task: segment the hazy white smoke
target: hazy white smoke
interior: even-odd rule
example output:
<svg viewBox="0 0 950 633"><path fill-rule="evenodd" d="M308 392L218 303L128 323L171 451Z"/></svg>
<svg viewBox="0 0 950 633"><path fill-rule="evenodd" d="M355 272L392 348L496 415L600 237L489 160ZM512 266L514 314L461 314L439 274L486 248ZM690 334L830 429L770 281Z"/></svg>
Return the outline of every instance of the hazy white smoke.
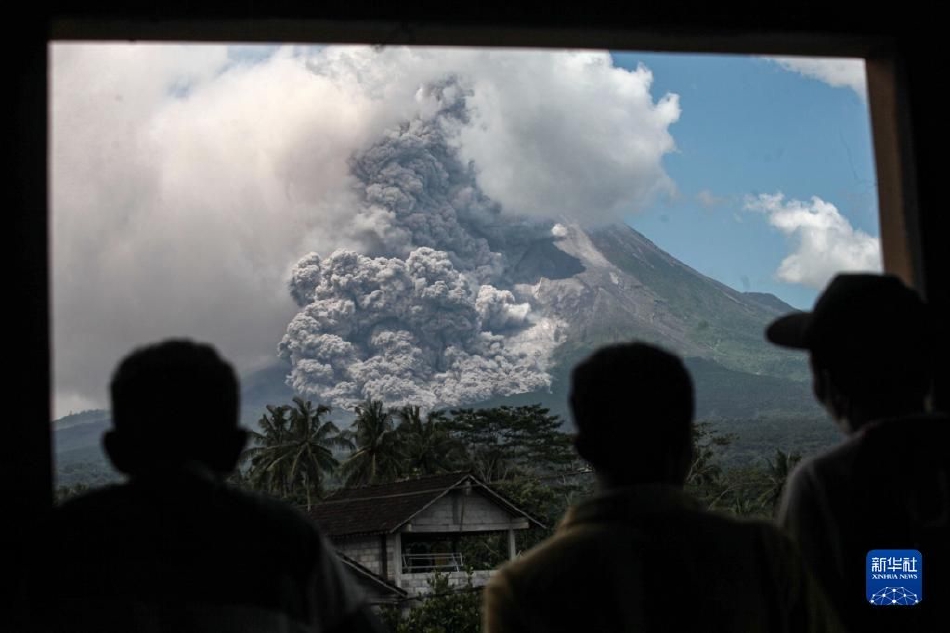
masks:
<svg viewBox="0 0 950 633"><path fill-rule="evenodd" d="M274 359L274 347L315 283L303 283L307 270L295 268L294 302L286 290L288 275L303 254L344 248L367 255L403 259L421 246L442 250L455 270L471 279L472 303L478 300L480 283L505 290L506 263L519 244L551 228L546 218L599 222L636 209L671 186L660 161L674 146L667 127L680 115L676 97L651 98L649 71L615 69L607 53L350 47L249 49L215 46L53 44L51 48L51 204L52 208L54 364L57 414L73 406L104 406L109 373L118 359L137 344L168 336L192 336L215 343L243 372ZM524 307L484 313L484 322L514 330ZM491 362L486 357L455 357L456 366ZM376 345L389 351L405 343L385 336ZM520 214L531 214L538 223L513 219ZM493 338L480 349L493 349L502 344Z"/></svg>

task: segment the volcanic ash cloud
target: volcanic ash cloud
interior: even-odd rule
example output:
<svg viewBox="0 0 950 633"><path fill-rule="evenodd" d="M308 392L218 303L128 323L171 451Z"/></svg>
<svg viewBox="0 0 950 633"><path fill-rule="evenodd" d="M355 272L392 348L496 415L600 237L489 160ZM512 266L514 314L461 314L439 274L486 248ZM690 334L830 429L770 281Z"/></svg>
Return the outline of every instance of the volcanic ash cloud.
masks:
<svg viewBox="0 0 950 633"><path fill-rule="evenodd" d="M293 269L290 294L302 309L289 325L278 352L292 364L288 383L297 391L332 405L348 407L365 398L383 399L390 406L413 404L428 408L457 405L548 387L551 380L544 367L554 345L551 327L535 328L529 303L519 302L507 279L508 256L536 239L550 239L550 221L509 216L480 190L473 167L462 163L453 144L461 127L469 120L464 101L468 92L452 77L428 86L419 93L432 104L427 113L389 129L375 142L349 159L357 201L350 229L365 251L338 250L323 261L316 253L303 257Z"/></svg>
<svg viewBox="0 0 950 633"><path fill-rule="evenodd" d="M550 384L539 357L506 342L505 336L496 332L524 329L530 306L517 303L513 294L486 284L478 286L454 266L448 253L420 246L405 258L370 257L341 249L322 261L315 253L303 258L294 269L291 285L293 295L303 308L290 324L279 351L293 365L289 381L296 391L339 406L349 406L365 398L378 398L393 406L415 404L427 408L460 404L540 389Z"/></svg>

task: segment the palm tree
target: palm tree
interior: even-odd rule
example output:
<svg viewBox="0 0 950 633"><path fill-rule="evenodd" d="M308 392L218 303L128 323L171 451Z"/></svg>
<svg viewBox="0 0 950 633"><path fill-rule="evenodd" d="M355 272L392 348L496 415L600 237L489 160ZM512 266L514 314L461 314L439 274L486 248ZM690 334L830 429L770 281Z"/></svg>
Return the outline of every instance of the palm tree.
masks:
<svg viewBox="0 0 950 633"><path fill-rule="evenodd" d="M251 446L244 451L241 458L242 462L251 464L246 478L253 488L281 498L289 496L287 466L289 462L286 458L290 432L288 414L290 407L285 405L281 406L267 405L267 412L257 421L261 432L250 431Z"/></svg>
<svg viewBox="0 0 950 633"><path fill-rule="evenodd" d="M356 450L343 464L346 486L355 486L392 481L399 477L403 471L403 454L399 435L395 432L392 413L384 408L382 401L376 400L367 400L355 407L357 417L354 423L355 431L348 435L354 441Z"/></svg>
<svg viewBox="0 0 950 633"><path fill-rule="evenodd" d="M723 470L719 463L719 448L726 446L733 440L731 435L722 435L715 431L710 429L708 422L700 422L693 425L691 432L692 436L692 460L686 478L686 484L698 497L715 503L724 495L727 489L723 484Z"/></svg>
<svg viewBox="0 0 950 633"><path fill-rule="evenodd" d="M782 495L787 478L796 465L801 459L801 455L796 452L788 453L780 449L776 449L775 460L767 460L768 467L766 472L767 482L767 488L760 496L760 502L767 503L774 511Z"/></svg>
<svg viewBox="0 0 950 633"><path fill-rule="evenodd" d="M697 487L714 486L719 483L722 473L722 469L714 460L715 457L709 449L703 449L695 454L686 477L686 483Z"/></svg>
<svg viewBox="0 0 950 633"><path fill-rule="evenodd" d="M331 409L324 405L313 406L311 402L294 396L294 406L268 407L269 416L265 414L259 422L264 433L252 433L252 437L257 445L245 451L245 458L251 462L251 481L256 487L285 498L305 499L308 509L312 504L313 496L322 497L325 474L333 471L339 464L333 455L333 448L352 448L351 444L333 423L323 418Z"/></svg>
<svg viewBox="0 0 950 633"><path fill-rule="evenodd" d="M444 423L447 419L441 411L430 411L423 421L419 406L406 405L394 412L399 422L396 432L400 435L404 458L402 469L405 473L430 475L450 471L458 467L463 458L460 445L449 433Z"/></svg>
<svg viewBox="0 0 950 633"><path fill-rule="evenodd" d="M306 492L307 507L310 508L313 492L322 498L323 493L324 475L336 469L340 465L333 455L333 448L344 448L351 449L352 445L346 437L342 435L334 423L323 419L331 410L329 406L319 405L315 409L310 401L306 401L294 396L293 401L296 406L291 412L291 427L294 447L293 458L289 471L291 482L300 482Z"/></svg>

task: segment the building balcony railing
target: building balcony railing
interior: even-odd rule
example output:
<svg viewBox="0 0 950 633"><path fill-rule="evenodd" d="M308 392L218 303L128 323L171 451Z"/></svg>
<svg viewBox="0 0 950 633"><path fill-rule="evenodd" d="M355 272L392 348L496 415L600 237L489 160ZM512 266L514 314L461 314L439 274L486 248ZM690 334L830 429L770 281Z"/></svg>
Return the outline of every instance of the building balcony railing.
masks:
<svg viewBox="0 0 950 633"><path fill-rule="evenodd" d="M457 552L448 552L446 553L406 553L402 555L402 573L426 573L436 571L465 571L462 554Z"/></svg>

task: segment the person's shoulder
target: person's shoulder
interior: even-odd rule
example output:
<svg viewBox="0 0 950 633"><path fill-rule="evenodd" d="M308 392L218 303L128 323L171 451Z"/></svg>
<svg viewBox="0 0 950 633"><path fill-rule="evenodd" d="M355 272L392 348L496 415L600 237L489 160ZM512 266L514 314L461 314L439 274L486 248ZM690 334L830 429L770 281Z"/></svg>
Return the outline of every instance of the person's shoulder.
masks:
<svg viewBox="0 0 950 633"><path fill-rule="evenodd" d="M128 483L113 484L91 489L57 504L53 509L50 515L51 520L55 523L94 519L101 514L114 512L127 506L134 493Z"/></svg>
<svg viewBox="0 0 950 633"><path fill-rule="evenodd" d="M730 520L736 527L736 529L743 538L750 541L754 540L783 550L794 549L791 538L780 528L772 522L757 518L734 518Z"/></svg>
<svg viewBox="0 0 950 633"><path fill-rule="evenodd" d="M134 494L134 490L128 481L110 483L102 486L90 488L78 494L71 496L56 506L57 510L94 506L102 504L111 505L117 502L122 502L126 498Z"/></svg>
<svg viewBox="0 0 950 633"><path fill-rule="evenodd" d="M894 441L910 441L919 443L946 442L950 436L950 416L943 413L922 413L875 421L871 423L864 429L862 445L871 448L879 450L887 450Z"/></svg>
<svg viewBox="0 0 950 633"><path fill-rule="evenodd" d="M792 564L797 564L799 555L797 547L787 533L772 522L757 518L735 517L709 511L707 520L719 523L719 529L708 529L710 538L716 540L727 550L733 552L736 557L767 562L768 564L784 568Z"/></svg>
<svg viewBox="0 0 950 633"><path fill-rule="evenodd" d="M560 528L550 537L527 551L514 560L505 563L496 575L499 579L523 580L530 584L530 578L555 576L559 569L563 569L570 561L577 562L597 560L592 551L605 548L609 537L604 527L596 525L583 525L566 528Z"/></svg>
<svg viewBox="0 0 950 633"><path fill-rule="evenodd" d="M88 557L108 546L115 545L119 547L129 535L129 526L134 524L135 512L130 510L134 494L127 484L117 484L93 489L58 503L37 524L32 541L47 553L46 559L63 561Z"/></svg>
<svg viewBox="0 0 950 633"><path fill-rule="evenodd" d="M698 510L691 515L690 519L695 525L696 530L706 535L711 540L727 540L733 543L734 547L755 549L763 543L776 543L783 542L786 538L783 532L772 523L758 518L746 517L739 517L719 511L711 510Z"/></svg>
<svg viewBox="0 0 950 633"><path fill-rule="evenodd" d="M845 438L836 445L820 453L803 458L792 470L788 477L787 488L792 490L810 486L820 485L826 487L846 483L854 469L854 465L861 452L864 441L864 434L859 432Z"/></svg>
<svg viewBox="0 0 950 633"><path fill-rule="evenodd" d="M221 487L220 494L228 499L229 503L238 508L255 524L275 531L291 533L303 538L311 538L319 535L319 531L315 523L299 509L291 504L256 492L249 491L226 484Z"/></svg>
<svg viewBox="0 0 950 633"><path fill-rule="evenodd" d="M223 485L217 490L215 502L216 507L209 510L210 522L225 541L236 547L253 542L253 552L247 554L257 561L283 561L279 564L302 570L318 570L322 574L332 573L334 550L332 544L322 533L317 525L295 506L274 498L228 485Z"/></svg>
<svg viewBox="0 0 950 633"><path fill-rule="evenodd" d="M808 458L803 459L800 463L806 469L809 465L817 471L825 471L826 469L833 468L839 464L853 460L865 441L865 433L859 431L848 436L836 445Z"/></svg>

